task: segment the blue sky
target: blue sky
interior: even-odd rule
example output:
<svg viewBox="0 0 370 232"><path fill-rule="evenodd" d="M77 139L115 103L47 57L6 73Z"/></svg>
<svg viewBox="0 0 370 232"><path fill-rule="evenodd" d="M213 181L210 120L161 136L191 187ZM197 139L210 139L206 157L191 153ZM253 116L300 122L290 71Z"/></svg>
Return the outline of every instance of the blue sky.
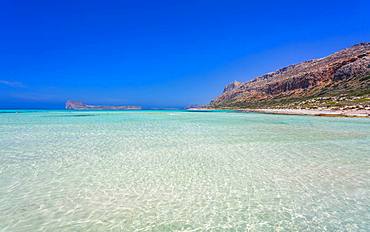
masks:
<svg viewBox="0 0 370 232"><path fill-rule="evenodd" d="M370 1L355 1L236 1L230 0L220 1L214 0L158 1L80 1L76 0L54 1L2 0L0 4L0 108L62 108L65 100L72 99L99 104L135 104L145 106L173 107L207 103L219 94L226 84L234 80L247 81L258 75L269 72L290 64L327 55L338 50L360 42L370 41Z"/></svg>

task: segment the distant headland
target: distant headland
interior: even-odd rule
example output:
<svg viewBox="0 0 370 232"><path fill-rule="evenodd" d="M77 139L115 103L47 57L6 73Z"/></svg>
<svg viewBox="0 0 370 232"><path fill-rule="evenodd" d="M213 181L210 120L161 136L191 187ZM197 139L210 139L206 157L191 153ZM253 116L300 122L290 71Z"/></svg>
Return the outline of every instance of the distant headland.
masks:
<svg viewBox="0 0 370 232"><path fill-rule="evenodd" d="M258 77L251 81L245 82L240 82L236 81L226 86L222 94L212 101L207 108L226 109L238 109L262 112L282 113L286 112L300 114L313 113L310 111L315 111L314 115L323 111L326 115L328 111L343 115L349 114L351 115L360 114L366 116L370 116L370 43L361 43L342 50L323 58L315 59L297 64L291 65L273 72Z"/></svg>
<svg viewBox="0 0 370 232"><path fill-rule="evenodd" d="M96 105L91 105L85 104L79 101L75 101L69 100L65 103L65 109L70 110L139 110L143 109L139 106L114 106Z"/></svg>

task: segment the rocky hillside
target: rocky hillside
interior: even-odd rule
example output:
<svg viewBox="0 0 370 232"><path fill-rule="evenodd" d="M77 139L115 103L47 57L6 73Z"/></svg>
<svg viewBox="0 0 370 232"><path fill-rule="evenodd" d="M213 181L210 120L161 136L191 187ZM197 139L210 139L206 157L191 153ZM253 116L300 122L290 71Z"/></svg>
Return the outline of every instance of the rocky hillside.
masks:
<svg viewBox="0 0 370 232"><path fill-rule="evenodd" d="M335 53L326 57L288 66L278 70L258 77L251 81L245 82L234 82L226 86L222 94L210 103L210 107L223 108L277 108L282 107L315 108L323 106L328 107L344 107L353 103L365 105L364 107L370 106L370 43L361 43Z"/></svg>
<svg viewBox="0 0 370 232"><path fill-rule="evenodd" d="M70 110L139 110L142 108L138 106L110 106L92 105L85 104L83 103L78 101L74 101L68 100L65 104L65 109Z"/></svg>

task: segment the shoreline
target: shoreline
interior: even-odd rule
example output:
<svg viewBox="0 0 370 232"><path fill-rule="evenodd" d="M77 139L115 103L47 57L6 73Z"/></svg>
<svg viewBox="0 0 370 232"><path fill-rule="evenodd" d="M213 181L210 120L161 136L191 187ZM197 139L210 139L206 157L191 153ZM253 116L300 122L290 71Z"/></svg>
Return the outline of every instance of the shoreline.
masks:
<svg viewBox="0 0 370 232"><path fill-rule="evenodd" d="M239 112L249 112L269 114L290 115L301 115L310 116L333 117L347 117L366 118L370 118L370 110L353 110L355 109L347 110L340 110L318 109L292 109L288 108L276 109L269 108L255 109L248 109L238 108L234 109L230 108L189 108L188 111L203 111L226 110L233 110Z"/></svg>
<svg viewBox="0 0 370 232"><path fill-rule="evenodd" d="M370 110L330 110L308 109L288 109L290 108L282 109L270 109L266 108L268 109L237 109L237 111L242 112L252 112L270 114L292 115L318 116L327 117L347 117L366 118L370 118Z"/></svg>

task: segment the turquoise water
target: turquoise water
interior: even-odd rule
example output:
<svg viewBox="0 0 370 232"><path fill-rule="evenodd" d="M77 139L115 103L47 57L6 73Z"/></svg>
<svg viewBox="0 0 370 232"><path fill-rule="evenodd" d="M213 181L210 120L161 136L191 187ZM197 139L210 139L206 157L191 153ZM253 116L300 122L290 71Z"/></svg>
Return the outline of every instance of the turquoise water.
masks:
<svg viewBox="0 0 370 232"><path fill-rule="evenodd" d="M26 111L0 111L0 231L219 231L370 231L370 119L307 117L225 112L141 111L108 112Z"/></svg>

